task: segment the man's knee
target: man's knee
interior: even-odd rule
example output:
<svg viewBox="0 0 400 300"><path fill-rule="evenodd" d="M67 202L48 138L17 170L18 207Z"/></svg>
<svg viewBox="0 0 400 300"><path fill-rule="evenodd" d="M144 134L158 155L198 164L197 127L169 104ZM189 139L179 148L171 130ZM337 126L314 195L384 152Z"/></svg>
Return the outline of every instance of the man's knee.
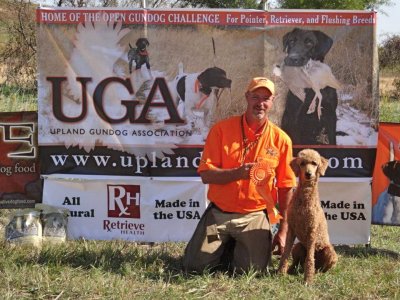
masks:
<svg viewBox="0 0 400 300"><path fill-rule="evenodd" d="M271 260L271 252L272 238L271 234L269 230L255 230L243 233L237 243L235 251L234 260L234 265L237 270L241 270L245 272L252 270L259 271L263 271L267 270Z"/></svg>
<svg viewBox="0 0 400 300"><path fill-rule="evenodd" d="M182 265L185 272L190 273L202 273L207 270L211 270L219 266L220 262L220 255L217 253L205 253L200 251L196 253L190 252L185 252L183 259Z"/></svg>

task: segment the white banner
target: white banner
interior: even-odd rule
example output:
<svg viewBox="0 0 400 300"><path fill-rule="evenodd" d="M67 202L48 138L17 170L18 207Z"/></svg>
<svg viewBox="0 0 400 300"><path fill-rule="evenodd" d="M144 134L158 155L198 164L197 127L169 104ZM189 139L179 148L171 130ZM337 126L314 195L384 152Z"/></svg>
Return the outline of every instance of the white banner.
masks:
<svg viewBox="0 0 400 300"><path fill-rule="evenodd" d="M190 181L187 177L184 181L174 178L145 178L98 176L94 177L82 176L51 175L44 180L44 203L54 206L69 209L70 213L68 224L68 238L75 239L83 237L87 239L102 240L118 239L145 242L186 241L190 238L206 206L205 186L196 178Z"/></svg>
<svg viewBox="0 0 400 300"><path fill-rule="evenodd" d="M347 178L322 178L320 184L320 200L328 222L328 229L331 243L336 245L341 244L368 244L370 240L371 208L371 178L359 178L355 179Z"/></svg>
<svg viewBox="0 0 400 300"><path fill-rule="evenodd" d="M119 239L145 242L188 241L206 207L206 186L197 178L190 179L169 178L115 177L111 179L107 176L99 176L95 179L88 176L51 175L46 177L44 187L44 203L71 210L68 225L69 238L76 239L82 237L87 239L104 240ZM369 244L370 234L371 212L370 178L364 179L351 179L351 186L348 178L322 178L320 184L320 198L328 223L330 239L333 244Z"/></svg>

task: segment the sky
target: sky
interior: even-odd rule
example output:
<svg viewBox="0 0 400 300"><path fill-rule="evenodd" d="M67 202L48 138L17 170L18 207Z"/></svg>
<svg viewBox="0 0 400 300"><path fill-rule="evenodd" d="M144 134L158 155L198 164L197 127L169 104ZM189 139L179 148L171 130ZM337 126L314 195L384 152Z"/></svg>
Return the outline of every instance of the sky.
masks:
<svg viewBox="0 0 400 300"><path fill-rule="evenodd" d="M377 33L378 43L382 42L385 38L385 34L396 34L400 35L400 0L391 0L396 5L392 6L384 6L380 8L388 15L378 12L377 17Z"/></svg>

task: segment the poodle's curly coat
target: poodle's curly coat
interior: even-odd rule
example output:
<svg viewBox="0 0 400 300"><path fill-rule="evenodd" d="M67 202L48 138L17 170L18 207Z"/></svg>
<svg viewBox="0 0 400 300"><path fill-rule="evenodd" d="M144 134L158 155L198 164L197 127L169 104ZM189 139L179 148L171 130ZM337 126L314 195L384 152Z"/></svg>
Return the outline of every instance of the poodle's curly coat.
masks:
<svg viewBox="0 0 400 300"><path fill-rule="evenodd" d="M304 149L295 157L291 163L291 167L299 178L299 183L288 208L288 223L289 227L286 240L285 250L281 257L278 272L284 274L288 272L288 259L292 251L293 262L288 273L293 273L295 269L299 264L303 266L304 270L304 280L306 284L312 283L316 269L323 272L327 271L335 265L337 261L337 255L332 245L329 240L328 229L326 219L320 203L318 188L318 181L320 176L325 174L329 162L316 151L311 149ZM300 241L293 248L293 244L296 237Z"/></svg>

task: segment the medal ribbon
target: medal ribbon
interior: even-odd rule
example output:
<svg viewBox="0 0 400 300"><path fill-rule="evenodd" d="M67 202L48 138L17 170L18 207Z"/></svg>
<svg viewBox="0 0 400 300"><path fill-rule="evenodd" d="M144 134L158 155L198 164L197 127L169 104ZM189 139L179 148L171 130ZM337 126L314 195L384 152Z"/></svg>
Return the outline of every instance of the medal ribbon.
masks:
<svg viewBox="0 0 400 300"><path fill-rule="evenodd" d="M259 162L252 166L250 173L250 180L255 184L256 190L262 197L266 202L267 211L269 220L271 224L277 224L282 217L279 212L276 208L270 191L268 185L268 180L272 173L267 162Z"/></svg>

